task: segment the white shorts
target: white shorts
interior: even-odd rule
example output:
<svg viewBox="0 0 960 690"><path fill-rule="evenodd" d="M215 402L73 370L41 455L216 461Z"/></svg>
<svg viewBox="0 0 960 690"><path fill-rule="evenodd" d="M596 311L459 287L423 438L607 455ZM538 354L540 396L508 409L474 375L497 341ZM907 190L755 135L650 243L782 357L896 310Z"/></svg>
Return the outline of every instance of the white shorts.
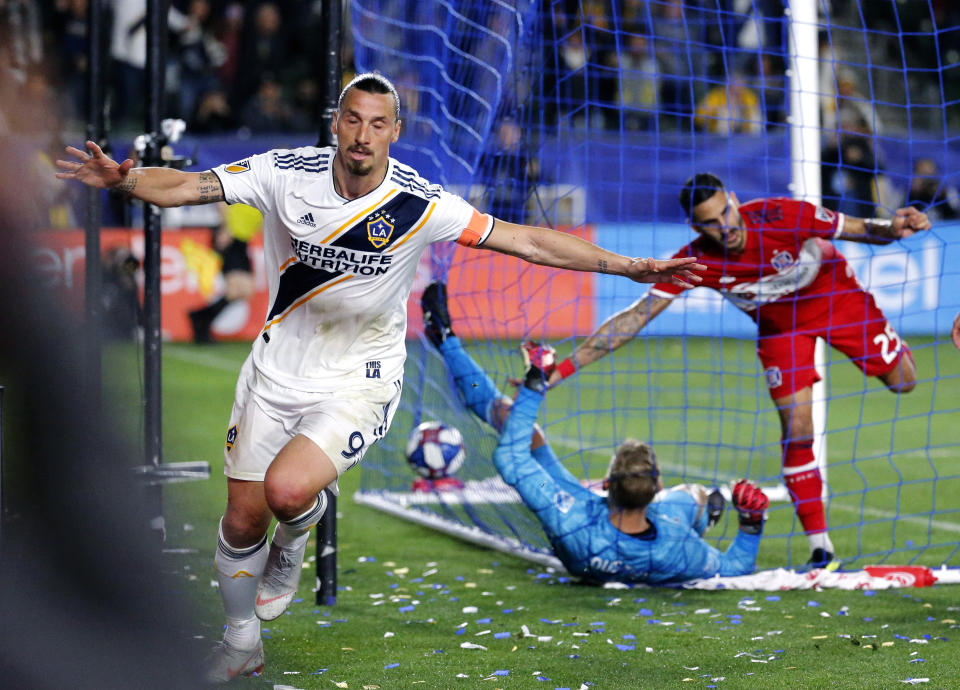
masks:
<svg viewBox="0 0 960 690"><path fill-rule="evenodd" d="M248 358L240 373L226 439L224 473L229 478L250 481L263 481L267 469L280 450L296 435L301 434L313 441L331 459L339 475L359 463L369 448L386 434L399 403L402 387L400 380L370 389L356 390L346 381L343 390L335 392L305 392L280 386L259 373Z"/></svg>

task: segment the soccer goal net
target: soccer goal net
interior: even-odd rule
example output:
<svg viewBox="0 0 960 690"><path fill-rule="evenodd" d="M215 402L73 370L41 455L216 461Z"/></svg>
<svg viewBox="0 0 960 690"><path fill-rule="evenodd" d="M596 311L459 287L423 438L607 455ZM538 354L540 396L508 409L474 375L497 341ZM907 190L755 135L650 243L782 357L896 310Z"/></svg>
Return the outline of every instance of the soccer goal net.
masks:
<svg viewBox="0 0 960 690"><path fill-rule="evenodd" d="M957 310L960 214L960 19L947 3L732 1L469 2L465 0L407 3L353 0L351 33L357 70L379 70L395 79L403 102L404 131L393 155L502 220L548 226L580 235L620 254L666 258L695 238L676 199L685 179L701 171L716 173L741 200L794 196L853 217L891 217L901 206L914 205L930 214L933 230L886 246L836 241L835 245L913 354L919 378L912 393L894 394L838 351L821 347L821 383L814 389L815 448L825 482L824 504L833 544L845 563L958 564L960 498L960 356L947 335ZM602 322L644 295L648 287L617 277L543 269L487 252L439 246L422 267L409 309L408 361L402 406L387 437L365 458L359 500L398 515L545 563L554 563L539 523L498 477L491 459L498 436L464 407L441 358L422 336L419 293L432 278L447 281L454 326L470 353L507 395L522 369L517 343L525 337L550 341L564 357ZM746 475L783 497L781 427L757 353L757 326L716 291L700 287L677 299L627 345L577 373L549 392L539 419L564 466L585 481L601 479L613 449L626 437L649 440L658 452L667 485L689 481L720 486ZM425 420L438 420L463 432L467 450L462 490L416 491L404 453L408 432ZM761 567L798 565L809 558L808 541L788 499L773 505L760 557ZM709 537L721 545L735 534L736 519L727 519Z"/></svg>

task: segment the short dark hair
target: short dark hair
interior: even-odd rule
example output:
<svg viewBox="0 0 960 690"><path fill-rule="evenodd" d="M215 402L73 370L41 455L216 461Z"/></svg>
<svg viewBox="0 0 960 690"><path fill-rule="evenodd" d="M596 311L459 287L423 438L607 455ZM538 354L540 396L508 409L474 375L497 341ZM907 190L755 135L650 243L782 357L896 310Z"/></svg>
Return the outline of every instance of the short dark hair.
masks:
<svg viewBox="0 0 960 690"><path fill-rule="evenodd" d="M654 452L650 446L635 439L627 439L617 448L607 477L608 505L615 509L640 509L646 507L653 499L657 492L659 473Z"/></svg>
<svg viewBox="0 0 960 690"><path fill-rule="evenodd" d="M344 87L338 99L337 109L340 110L344 98L349 90L355 88L368 93L379 94L389 94L393 97L395 112L395 119L400 120L400 101L398 93L392 82L381 74L368 72L359 74Z"/></svg>
<svg viewBox="0 0 960 690"><path fill-rule="evenodd" d="M692 217L694 208L711 197L718 191L725 191L724 185L720 178L710 172L703 172L688 178L680 192L679 199L680 204L688 218Z"/></svg>

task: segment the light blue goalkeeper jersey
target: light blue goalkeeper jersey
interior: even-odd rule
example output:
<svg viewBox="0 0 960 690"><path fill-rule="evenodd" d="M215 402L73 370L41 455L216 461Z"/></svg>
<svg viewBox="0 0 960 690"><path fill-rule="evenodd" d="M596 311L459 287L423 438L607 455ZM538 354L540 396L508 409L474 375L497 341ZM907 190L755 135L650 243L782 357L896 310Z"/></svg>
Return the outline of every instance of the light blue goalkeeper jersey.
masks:
<svg viewBox="0 0 960 690"><path fill-rule="evenodd" d="M675 583L718 574L728 576L748 574L754 571L760 536L739 532L725 553L710 545L700 536L706 526L706 518L691 495L681 489L662 492L646 511L652 529L639 536L631 536L615 528L610 522L606 499L581 486L579 482L559 461L548 445L530 451L534 424L543 395L523 388L515 401L494 455L495 464L506 483L513 487L539 519L556 555L571 574L597 582L615 581L657 584ZM502 396L493 383L465 351L456 337L450 336L439 348L466 405L479 417L491 424L491 404Z"/></svg>
<svg viewBox="0 0 960 690"><path fill-rule="evenodd" d="M527 506L536 513L557 556L571 574L595 581L640 582L654 584L679 582L716 575L730 576L748 574L754 571L760 536L740 532L725 553L707 543L694 528L697 506L693 496L683 491L669 491L662 500L650 504L646 516L652 527L639 537L626 534L611 525L606 499L585 488L563 467L546 446L537 450L536 457L530 452L530 441L542 394L523 388L515 401L493 459L503 479L518 492Z"/></svg>

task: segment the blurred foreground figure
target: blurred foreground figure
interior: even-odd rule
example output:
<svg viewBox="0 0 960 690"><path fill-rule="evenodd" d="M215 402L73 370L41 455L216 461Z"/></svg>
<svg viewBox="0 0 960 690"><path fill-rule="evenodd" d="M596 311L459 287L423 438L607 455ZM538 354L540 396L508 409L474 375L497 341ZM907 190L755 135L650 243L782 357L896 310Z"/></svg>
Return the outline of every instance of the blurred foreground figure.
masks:
<svg viewBox="0 0 960 690"><path fill-rule="evenodd" d="M171 594L169 579L163 580L159 543L150 534L140 488L129 470L136 458L114 437L83 387L82 333L77 314L65 313L38 289L26 223L42 202L42 186L16 164L0 166L0 276L0 303L5 305L0 316L0 382L5 388L3 419L3 522L0 528L0 610L5 618L0 630L0 684L7 688L53 689L157 688L195 688L199 667L185 633L192 625L186 608ZM30 141L0 128L0 144L13 161L29 160ZM0 99L0 112L9 117L17 108L17 102ZM0 74L0 94L10 74L4 70ZM5 39L0 26L0 46Z"/></svg>

